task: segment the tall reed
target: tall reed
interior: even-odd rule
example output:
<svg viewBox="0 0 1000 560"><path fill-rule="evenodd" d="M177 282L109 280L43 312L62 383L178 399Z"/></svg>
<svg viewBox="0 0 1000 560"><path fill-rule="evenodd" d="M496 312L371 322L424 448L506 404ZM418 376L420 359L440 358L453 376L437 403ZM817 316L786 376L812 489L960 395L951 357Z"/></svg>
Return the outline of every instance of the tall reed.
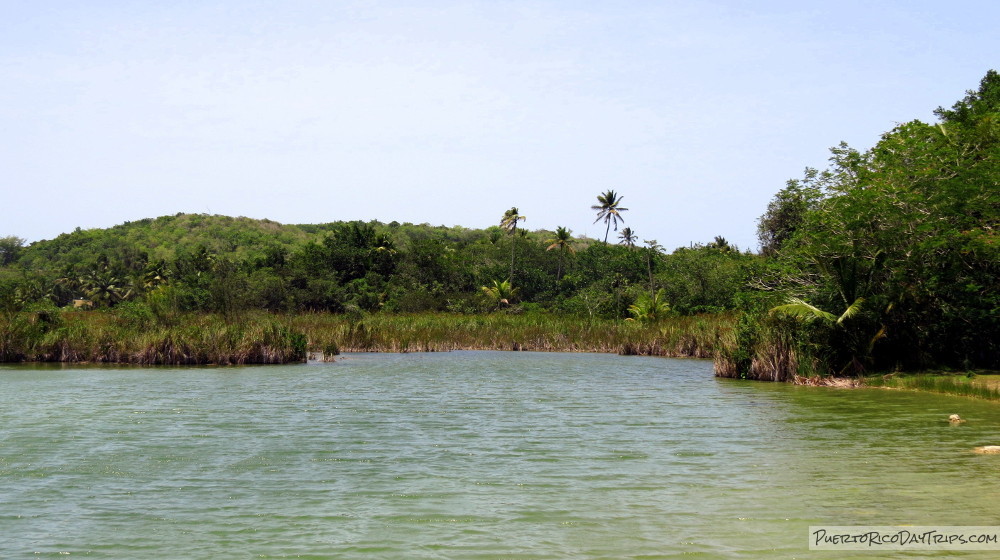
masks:
<svg viewBox="0 0 1000 560"><path fill-rule="evenodd" d="M801 325L791 320L752 313L743 313L729 328L722 330L717 351L714 357L716 376L721 377L783 382L788 381L800 381L804 378L824 373L812 347L802 341Z"/></svg>
<svg viewBox="0 0 1000 560"><path fill-rule="evenodd" d="M673 318L650 324L546 314L508 314L466 315L439 313L415 314L376 314L365 317L323 314L288 315L283 318L290 326L305 333L309 340L309 347L315 349L332 348L355 352L391 352L469 350L577 351L686 357L711 357L718 343L720 332L733 322L733 316L724 314Z"/></svg>
<svg viewBox="0 0 1000 560"><path fill-rule="evenodd" d="M161 320L147 308L134 306L109 311L55 311L48 322L26 313L0 317L0 361L104 362L138 364L225 364L276 363L304 360L308 351L331 355L341 351L364 352L398 352L467 350L508 350L606 352L619 354L709 358L714 355L725 332L732 329L733 315L724 314L669 318L652 324L547 314L498 314L468 315L444 313L358 315L310 314L273 315L261 312L226 318L218 315L190 313Z"/></svg>
<svg viewBox="0 0 1000 560"><path fill-rule="evenodd" d="M217 315L190 314L177 324L165 325L153 320L141 321L111 312L60 312L58 320L42 328L32 328L31 313L0 322L0 340L4 341L2 360L8 361L98 362L148 365L251 364L284 363L305 360L305 337L268 314L250 314L228 321Z"/></svg>

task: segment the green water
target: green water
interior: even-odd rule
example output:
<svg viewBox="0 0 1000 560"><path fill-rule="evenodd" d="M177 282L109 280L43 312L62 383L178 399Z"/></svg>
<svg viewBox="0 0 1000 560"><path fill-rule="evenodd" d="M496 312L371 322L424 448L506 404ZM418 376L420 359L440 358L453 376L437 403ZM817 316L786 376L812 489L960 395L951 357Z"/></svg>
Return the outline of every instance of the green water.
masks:
<svg viewBox="0 0 1000 560"><path fill-rule="evenodd" d="M715 379L709 362L585 354L456 352L435 354L351 355L336 363L237 368L137 369L0 366L0 557L193 558L687 558L995 558L999 553L940 552L903 555L807 551L809 525L1000 525L1000 457L970 454L972 446L1000 443L1000 405L954 397L883 390L841 390ZM945 420L952 412L969 420L956 428Z"/></svg>

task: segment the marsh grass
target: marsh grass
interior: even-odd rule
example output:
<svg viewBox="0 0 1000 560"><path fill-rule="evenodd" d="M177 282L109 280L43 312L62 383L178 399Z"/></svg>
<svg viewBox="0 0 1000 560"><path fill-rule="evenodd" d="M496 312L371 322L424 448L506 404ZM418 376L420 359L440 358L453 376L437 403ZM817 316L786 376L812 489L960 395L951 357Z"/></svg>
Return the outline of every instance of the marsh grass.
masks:
<svg viewBox="0 0 1000 560"><path fill-rule="evenodd" d="M231 321L217 315L191 314L175 325L165 325L152 320L142 321L108 312L62 312L57 320L42 326L33 321L30 314L0 322L0 334L4 341L4 361L79 362L138 364L143 365L192 365L209 364L228 365L284 363L305 360L305 336L292 330L275 318L266 314L246 315Z"/></svg>
<svg viewBox="0 0 1000 560"><path fill-rule="evenodd" d="M720 329L720 338L714 358L716 376L720 377L782 382L825 374L813 348L797 342L799 338L799 325L787 319L742 314L727 327Z"/></svg>
<svg viewBox="0 0 1000 560"><path fill-rule="evenodd" d="M650 323L593 319L574 316L524 313L467 315L443 313L405 314L289 314L247 313L232 317L191 312L165 321L141 308L132 307L114 311L47 311L43 314L22 313L0 317L0 361L92 362L149 365L248 364L284 363L305 360L308 352L328 358L341 352L423 352L461 350L485 350L599 352L639 355L712 358L724 331L732 328L733 316L725 314L670 318Z"/></svg>
<svg viewBox="0 0 1000 560"><path fill-rule="evenodd" d="M349 352L422 352L460 350L566 351L604 352L624 354L707 358L712 356L720 336L720 331L730 327L733 319L730 315L708 315L672 318L650 324L622 321L592 319L566 315L497 313L481 315L467 315L436 313L418 314L375 314L360 318L346 315L314 314L287 315L282 318L290 327L306 334L310 348L321 349L330 347Z"/></svg>
<svg viewBox="0 0 1000 560"><path fill-rule="evenodd" d="M960 374L928 374L873 376L865 379L865 385L873 387L881 387L930 392L977 398L994 401L1000 401L1000 387L990 379L982 379L978 376L972 376Z"/></svg>

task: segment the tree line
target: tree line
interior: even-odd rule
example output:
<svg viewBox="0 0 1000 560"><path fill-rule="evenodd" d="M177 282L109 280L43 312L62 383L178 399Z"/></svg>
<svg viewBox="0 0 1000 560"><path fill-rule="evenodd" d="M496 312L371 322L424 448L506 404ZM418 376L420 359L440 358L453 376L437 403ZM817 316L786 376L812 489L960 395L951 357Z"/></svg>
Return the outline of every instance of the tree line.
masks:
<svg viewBox="0 0 1000 560"><path fill-rule="evenodd" d="M832 149L829 169L807 169L801 179L792 180L774 197L759 222L759 237L766 266L753 281L753 299L740 322L733 348L716 363L724 375L785 379L806 373L861 375L873 372L947 367L953 369L1000 368L1000 242L1000 75L990 69L976 90L971 90L950 108L938 107L933 125L916 120L898 125L865 152L841 144Z"/></svg>
<svg viewBox="0 0 1000 560"><path fill-rule="evenodd" d="M667 252L655 239L642 241L625 224L623 197L613 189L599 194L591 209L606 228L603 240L574 237L568 228L530 230L516 205L502 213L497 225L482 229L358 221L286 226L265 220L184 214L137 221L101 230L79 230L26 246L18 237L0 238L0 313L46 312L80 305L162 319L189 312L207 312L230 316L247 311L371 313L541 313L652 323L674 315L737 311L736 326L717 335L716 368L719 375L780 380L811 374L864 375L874 372L945 367L955 369L1000 368L1000 245L1000 75L991 69L974 90L948 108L938 107L935 124L912 120L886 132L870 150L860 151L843 144L833 147L828 169L808 169L777 192L758 221L759 254L742 251L720 238ZM619 239L609 243L612 227Z"/></svg>
<svg viewBox="0 0 1000 560"><path fill-rule="evenodd" d="M503 213L497 225L484 229L357 221L310 225L284 225L264 220L183 214L136 221L106 229L78 230L26 246L11 236L0 241L0 305L10 311L42 306L83 306L101 309L144 306L158 313L208 312L234 314L243 311L363 313L390 312L522 313L551 312L604 318L653 317L630 309L651 299L671 302L670 312L684 314L732 309L738 304L734 297L759 259L719 238L711 242L680 248L668 255L655 240L638 247L634 232L625 227L617 243L574 237L566 227L534 231L523 228L525 218L515 206ZM624 220L621 194L610 190L598 196L597 221L606 222L606 239Z"/></svg>

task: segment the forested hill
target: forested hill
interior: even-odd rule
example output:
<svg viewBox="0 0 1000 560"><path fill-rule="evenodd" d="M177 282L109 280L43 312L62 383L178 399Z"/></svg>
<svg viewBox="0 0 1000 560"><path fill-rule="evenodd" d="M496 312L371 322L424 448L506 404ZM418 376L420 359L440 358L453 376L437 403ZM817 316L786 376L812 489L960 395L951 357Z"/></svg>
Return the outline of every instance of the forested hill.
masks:
<svg viewBox="0 0 1000 560"><path fill-rule="evenodd" d="M311 242L322 242L325 237L345 228L344 222L290 225L269 220L217 215L179 213L174 215L130 221L105 229L75 230L52 239L34 243L17 252L19 264L38 269L63 269L89 263L97 255L106 255L130 263L134 261L161 261L172 262L183 256L203 251L239 263L258 260L278 252L292 253ZM453 242L484 236L487 232L454 227L390 223L386 225L373 220L362 227L382 232L396 244L405 244L412 238L436 237Z"/></svg>
<svg viewBox="0 0 1000 560"><path fill-rule="evenodd" d="M50 240L39 241L25 247L8 246L0 250L0 254L10 254L2 264L15 263L28 269L62 271L95 265L99 255L130 268L137 264L161 262L171 263L198 254L211 255L213 259L223 259L236 263L256 263L293 254L312 244L324 244L327 237L336 236L350 239L354 244L375 243L388 244L394 252L432 238L442 242L462 245L478 241L499 242L502 233L498 227L481 230L456 227L372 222L334 222L319 224L282 224L271 220L217 215L179 213L174 215L130 221L105 229L76 229ZM554 234L550 231L541 230L534 232L518 231L523 238L548 238ZM578 248L588 246L592 240L570 238ZM9 245L14 238L5 238Z"/></svg>
<svg viewBox="0 0 1000 560"><path fill-rule="evenodd" d="M174 261L179 255L196 252L202 248L213 254L223 255L236 261L259 258L272 248L290 250L317 237L318 226L304 227L280 224L272 221L214 215L192 214L178 214L129 222L106 229L80 229L60 235L54 239L34 243L24 249L19 256L20 263L29 268L61 270L88 263L94 256L104 254L130 263L134 261Z"/></svg>
<svg viewBox="0 0 1000 560"><path fill-rule="evenodd" d="M473 311L539 309L623 318L642 295L667 290L650 303L668 301L680 313L730 309L755 257L738 251L723 239L665 254L657 243L637 247L635 236L625 227L618 244L573 237L567 229L528 231L519 227L508 211L498 223L507 224L483 229L376 222L338 222L310 225L284 225L271 221L213 215L181 214L128 222L108 229L79 230L23 247L15 237L4 238L0 252L0 297L8 308L39 304L63 307L82 299L98 307L113 307L128 302L143 304L165 297L176 310L227 312L242 309L263 309L275 311Z"/></svg>

